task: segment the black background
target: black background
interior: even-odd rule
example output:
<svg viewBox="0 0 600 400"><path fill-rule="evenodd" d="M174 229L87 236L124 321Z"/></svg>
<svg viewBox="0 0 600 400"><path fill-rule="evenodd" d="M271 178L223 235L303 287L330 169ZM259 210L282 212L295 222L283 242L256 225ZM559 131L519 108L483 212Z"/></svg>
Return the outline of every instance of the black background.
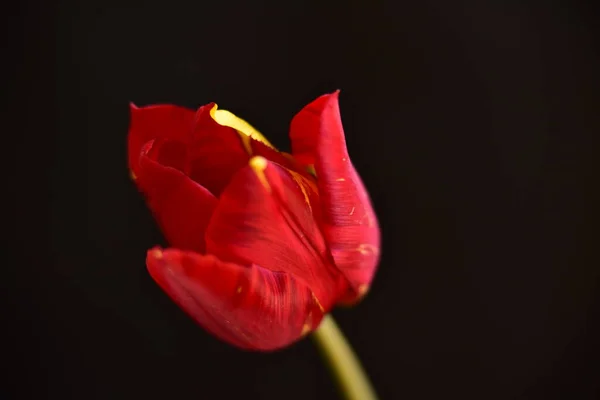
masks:
<svg viewBox="0 0 600 400"><path fill-rule="evenodd" d="M20 2L5 8L5 61L9 65L7 121L3 130L6 197L4 243L15 255L4 260L3 368L1 388L9 399L219 399L331 399L338 395L310 340L273 354L245 353L222 343L195 325L158 289L144 268L145 249L164 241L142 199L127 176L125 140L129 122L128 101L141 105L162 102L194 107L213 101L250 121L277 145L286 150L288 124L295 112L318 95L340 88L342 113L350 153L371 194L383 231L383 257L371 293L359 307L333 311L364 363L382 399L592 399L599 395L598 263L593 251L599 232L592 225L592 187L597 185L592 137L599 127L598 45L593 26L597 15L591 5L569 2L520 5L511 1L318 1L310 2L210 1L73 2Z"/></svg>

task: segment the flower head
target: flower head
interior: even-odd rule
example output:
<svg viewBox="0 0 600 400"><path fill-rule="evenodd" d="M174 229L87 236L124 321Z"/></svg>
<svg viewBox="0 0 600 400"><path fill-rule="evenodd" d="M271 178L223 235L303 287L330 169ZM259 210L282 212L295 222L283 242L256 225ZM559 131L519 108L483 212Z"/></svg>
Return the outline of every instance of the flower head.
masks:
<svg viewBox="0 0 600 400"><path fill-rule="evenodd" d="M129 138L129 165L131 173L171 247L167 249L154 248L147 253L147 266L150 274L174 301L202 326L223 340L242 348L258 350L273 350L289 345L316 328L324 315L339 303L355 303L365 294L372 280L378 260L380 237L377 221L366 191L348 156L338 105L338 92L317 98L292 119L290 131L292 155L279 152L254 128L228 111L218 109L216 104L208 104L195 111L171 105L162 105L139 108L132 105Z"/></svg>

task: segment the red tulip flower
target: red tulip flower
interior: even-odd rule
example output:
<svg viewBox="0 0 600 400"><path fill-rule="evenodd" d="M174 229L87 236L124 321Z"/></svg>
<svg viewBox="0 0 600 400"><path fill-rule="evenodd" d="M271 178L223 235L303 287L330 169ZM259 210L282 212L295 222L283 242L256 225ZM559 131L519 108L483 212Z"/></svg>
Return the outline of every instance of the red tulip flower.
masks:
<svg viewBox="0 0 600 400"><path fill-rule="evenodd" d="M152 277L172 299L203 327L225 341L245 349L272 350L287 346L317 328L325 314L338 304L349 304L358 301L370 286L378 260L380 237L377 221L366 191L350 160L346 147L336 93L317 98L293 118L290 131L292 155L280 152L249 124L213 103L201 107L196 111L171 105L141 107L131 106L131 123L128 140L129 166L133 177L171 247L166 249L154 248L147 253L147 267Z"/></svg>

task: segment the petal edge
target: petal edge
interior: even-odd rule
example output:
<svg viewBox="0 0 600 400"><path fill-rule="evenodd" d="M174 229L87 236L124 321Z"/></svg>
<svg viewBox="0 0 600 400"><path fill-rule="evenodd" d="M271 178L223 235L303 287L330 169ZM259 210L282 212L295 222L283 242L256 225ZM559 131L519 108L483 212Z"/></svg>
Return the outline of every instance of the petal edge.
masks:
<svg viewBox="0 0 600 400"><path fill-rule="evenodd" d="M301 110L293 119L290 127L293 155L301 162L308 166L314 164L322 207L322 218L321 225L336 266L349 281L353 289L343 301L353 302L361 298L367 291L371 283L379 260L380 240L380 233L376 216L363 183L351 162L347 150L338 102L339 90L331 94L321 96Z"/></svg>
<svg viewBox="0 0 600 400"><path fill-rule="evenodd" d="M147 261L148 270L153 278L174 301L199 324L221 339L239 347L250 350L271 351L290 345L318 326L323 316L309 288L289 274L271 271L254 264L247 266L224 262L214 256L181 251L176 249L166 249L154 248L148 252Z"/></svg>

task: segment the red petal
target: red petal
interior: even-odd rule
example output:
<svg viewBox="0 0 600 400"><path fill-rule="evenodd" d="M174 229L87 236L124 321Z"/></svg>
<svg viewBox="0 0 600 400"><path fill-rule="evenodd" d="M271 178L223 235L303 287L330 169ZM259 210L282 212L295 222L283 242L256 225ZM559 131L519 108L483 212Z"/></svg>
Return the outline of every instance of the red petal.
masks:
<svg viewBox="0 0 600 400"><path fill-rule="evenodd" d="M367 193L361 180L351 162L347 151L338 102L338 92L320 97L308 105L295 116L291 123L290 134L294 158L306 165L314 164L323 212L322 228L336 265L348 279L354 290L347 300L354 300L366 292L372 280L379 259L380 235L377 220Z"/></svg>
<svg viewBox="0 0 600 400"><path fill-rule="evenodd" d="M256 265L245 266L221 261L217 257L172 249L163 250L153 249L148 252L147 266L151 275L173 300L203 327L223 340L242 348L254 350L275 350L288 345L301 338L304 334L318 326L323 315L314 300L310 288L289 274L280 272L274 272Z"/></svg>
<svg viewBox="0 0 600 400"><path fill-rule="evenodd" d="M212 103L199 108L196 115L193 139L189 149L190 160L190 177L211 191L218 197L237 171L247 164L250 156L244 148L237 132L232 128L218 124L210 115L210 111L216 105Z"/></svg>
<svg viewBox="0 0 600 400"><path fill-rule="evenodd" d="M325 310L330 309L341 291L346 289L344 280L331 265L332 261L321 233L314 220L312 210L319 207L317 191L299 176L293 177L289 171L261 157L251 159L250 165L240 170L222 194L206 233L207 252L216 255L222 260L246 265L254 263L272 271L281 271L291 274L308 285L318 298Z"/></svg>
<svg viewBox="0 0 600 400"><path fill-rule="evenodd" d="M178 141L187 142L191 134L195 115L194 111L181 107L170 105L158 105L139 108L131 103L130 108L131 119L128 137L128 151L129 167L135 176L139 176L139 158L142 147L151 140L156 139L173 139Z"/></svg>
<svg viewBox="0 0 600 400"><path fill-rule="evenodd" d="M204 251L205 247L204 235L210 218L218 200L209 191L192 180L179 170L159 163L151 158L147 153L152 153L157 158L166 153L165 157L170 156L170 151L153 150L153 140L142 149L139 166L139 176L136 182L147 198L147 202L168 242L175 247L197 251Z"/></svg>
<svg viewBox="0 0 600 400"><path fill-rule="evenodd" d="M217 123L211 114L216 108L216 103L211 103L202 107L197 111L194 132L194 138L190 147L191 168L190 177L208 189L217 196L219 196L237 171L247 164L251 156L261 156L284 166L290 169L304 172L295 160L289 158L275 149L238 131L234 128Z"/></svg>

